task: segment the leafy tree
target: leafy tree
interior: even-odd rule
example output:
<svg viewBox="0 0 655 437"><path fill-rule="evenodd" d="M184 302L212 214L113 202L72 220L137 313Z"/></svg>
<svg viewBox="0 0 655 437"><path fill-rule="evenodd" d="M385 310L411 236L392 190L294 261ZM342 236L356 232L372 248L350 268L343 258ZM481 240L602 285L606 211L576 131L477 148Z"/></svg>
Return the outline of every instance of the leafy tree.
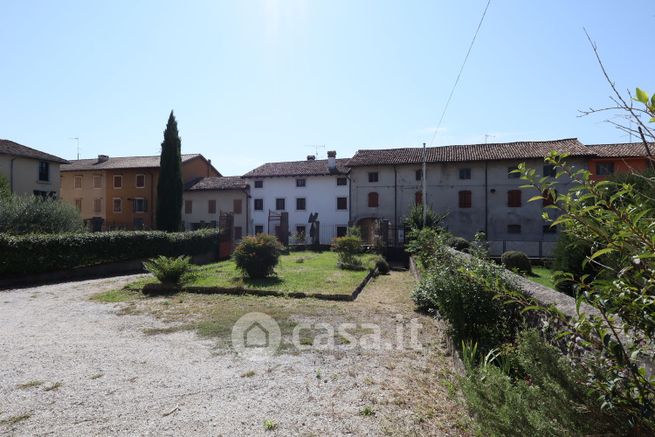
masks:
<svg viewBox="0 0 655 437"><path fill-rule="evenodd" d="M169 232L175 232L180 230L182 221L181 212L183 197L183 186L181 164L181 140L179 136L176 120L172 110L171 111L164 134L164 139L161 145L160 172L157 189L157 197L156 216L157 228Z"/></svg>
<svg viewBox="0 0 655 437"><path fill-rule="evenodd" d="M84 230L84 224L78 210L73 206L62 201L33 195L13 195L3 196L0 192L0 233L17 235L35 233L33 234L51 233L78 232Z"/></svg>

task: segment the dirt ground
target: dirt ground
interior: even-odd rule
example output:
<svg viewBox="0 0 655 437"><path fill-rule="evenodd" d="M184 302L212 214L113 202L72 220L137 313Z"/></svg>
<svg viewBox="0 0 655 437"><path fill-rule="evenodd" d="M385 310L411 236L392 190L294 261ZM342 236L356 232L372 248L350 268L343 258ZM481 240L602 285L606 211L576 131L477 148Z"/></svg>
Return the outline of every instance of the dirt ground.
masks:
<svg viewBox="0 0 655 437"><path fill-rule="evenodd" d="M52 285L0 292L0 435L222 435L227 436L278 435L470 435L472 425L456 389L456 374L444 346L445 337L438 323L428 316L415 314L409 294L415 282L408 272L394 272L371 281L355 302L325 302L312 299L292 299L237 296L191 295L129 299L125 302L107 303L90 299L96 294L121 288L135 276ZM273 356L254 358L240 355L228 346L226 327L243 314L254 311L268 313L280 323L286 346ZM355 340L345 341L337 335L334 348L320 349L311 347L316 331L302 342L310 350L298 351L290 344L290 329L299 322L314 325L321 323L336 327L343 323L355 323ZM372 331L363 324L378 325L382 348L364 348L359 340ZM411 343L412 326L420 325L415 344Z"/></svg>

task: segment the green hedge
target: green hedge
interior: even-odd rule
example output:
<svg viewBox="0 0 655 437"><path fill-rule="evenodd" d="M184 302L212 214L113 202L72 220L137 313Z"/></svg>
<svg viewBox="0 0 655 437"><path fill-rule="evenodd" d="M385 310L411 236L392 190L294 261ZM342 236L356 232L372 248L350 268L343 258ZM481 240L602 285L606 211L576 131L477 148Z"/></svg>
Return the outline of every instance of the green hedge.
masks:
<svg viewBox="0 0 655 437"><path fill-rule="evenodd" d="M14 236L0 234L0 277L71 269L107 263L149 258L161 255L168 256L195 255L217 250L219 238L218 230L204 230L191 232L169 233L157 231L127 231L91 233L41 234Z"/></svg>

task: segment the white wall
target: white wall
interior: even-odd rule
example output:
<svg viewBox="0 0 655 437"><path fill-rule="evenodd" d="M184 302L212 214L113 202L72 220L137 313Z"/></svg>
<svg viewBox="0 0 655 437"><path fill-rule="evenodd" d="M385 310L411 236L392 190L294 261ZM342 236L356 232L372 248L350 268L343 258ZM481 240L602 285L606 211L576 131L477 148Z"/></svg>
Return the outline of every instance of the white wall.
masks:
<svg viewBox="0 0 655 437"><path fill-rule="evenodd" d="M58 198L60 189L60 164L52 162L50 162L50 168L49 181L39 181L39 160L22 157L15 157L8 155L0 155L0 172L7 180L11 185L11 163L13 158L13 192L16 194L33 194L34 191L55 192Z"/></svg>
<svg viewBox="0 0 655 437"><path fill-rule="evenodd" d="M348 226L349 216L348 209L342 210L337 210L337 197L349 197L348 185L342 186L337 186L337 178L345 175L336 175L332 176L304 176L306 187L296 187L296 177L269 177L258 179L249 177L250 192L251 198L249 202L251 222L251 233L255 232L255 226L260 225L264 227L264 232L274 233L274 229L268 229L268 221L269 211L275 211L277 198L285 198L285 209L289 214L289 229L292 235L296 233L296 226L306 226L306 237L309 242L309 225L308 220L310 213L319 213L320 231L320 244L329 244L336 235L337 226ZM296 211L296 198L306 198L306 207L304 211ZM263 211L254 211L255 199L259 198L264 199ZM255 188L255 180L263 180L263 188Z"/></svg>

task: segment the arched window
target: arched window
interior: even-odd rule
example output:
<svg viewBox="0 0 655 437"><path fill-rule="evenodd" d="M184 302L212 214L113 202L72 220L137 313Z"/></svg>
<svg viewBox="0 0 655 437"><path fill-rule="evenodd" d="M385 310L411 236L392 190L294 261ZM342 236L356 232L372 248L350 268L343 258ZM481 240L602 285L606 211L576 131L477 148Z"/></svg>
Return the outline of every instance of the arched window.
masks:
<svg viewBox="0 0 655 437"><path fill-rule="evenodd" d="M372 207L372 208L380 206L379 205L379 197L377 192L369 192L368 195L368 207Z"/></svg>

